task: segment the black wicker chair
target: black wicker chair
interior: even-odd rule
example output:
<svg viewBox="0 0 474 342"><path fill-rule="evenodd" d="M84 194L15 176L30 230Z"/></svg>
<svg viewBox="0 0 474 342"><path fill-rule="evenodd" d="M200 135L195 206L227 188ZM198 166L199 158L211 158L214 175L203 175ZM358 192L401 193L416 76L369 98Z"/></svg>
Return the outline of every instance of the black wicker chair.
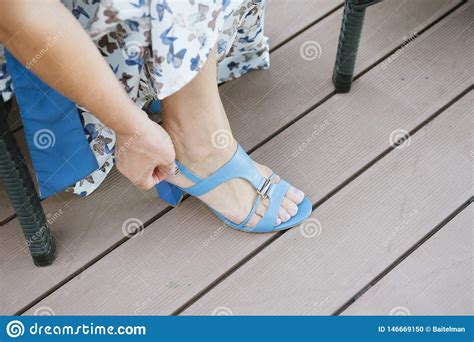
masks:
<svg viewBox="0 0 474 342"><path fill-rule="evenodd" d="M7 102L0 102L0 180L4 186L18 218L24 233L26 241L35 265L40 266L46 266L51 264L55 257L55 247L53 239L36 190L27 166L25 165L23 156L8 125L7 117L11 109L11 100Z"/></svg>
<svg viewBox="0 0 474 342"><path fill-rule="evenodd" d="M345 0L345 4L341 28L335 65L332 79L337 92L342 93L346 93L350 91L352 83L355 64L366 10L368 7L381 1L382 0Z"/></svg>

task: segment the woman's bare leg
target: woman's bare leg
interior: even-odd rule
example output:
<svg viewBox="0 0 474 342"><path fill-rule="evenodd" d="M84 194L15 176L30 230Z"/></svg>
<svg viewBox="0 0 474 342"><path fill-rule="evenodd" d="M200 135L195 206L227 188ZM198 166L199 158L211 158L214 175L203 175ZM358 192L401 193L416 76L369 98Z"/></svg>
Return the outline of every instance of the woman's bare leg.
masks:
<svg viewBox="0 0 474 342"><path fill-rule="evenodd" d="M163 100L163 123L174 144L177 158L181 163L201 177L206 177L226 163L232 157L237 145L233 138L228 120L219 95L216 79L216 60L215 51L213 51L200 73L189 83L176 93ZM245 219L250 211L257 195L255 190L246 180L236 179L223 184L200 198L231 221L239 223ZM305 194L291 186L280 209L279 218L276 224L287 221L297 213L297 204L303 200ZM249 226L255 226L264 214L268 205L268 200L263 200L252 219L248 222ZM171 182L183 187L192 185L192 181L181 175L167 179ZM272 173L269 168L256 163L261 174L268 177ZM224 140L228 139L229 143L220 145L216 140L215 132L223 135ZM279 181L278 177L275 182Z"/></svg>

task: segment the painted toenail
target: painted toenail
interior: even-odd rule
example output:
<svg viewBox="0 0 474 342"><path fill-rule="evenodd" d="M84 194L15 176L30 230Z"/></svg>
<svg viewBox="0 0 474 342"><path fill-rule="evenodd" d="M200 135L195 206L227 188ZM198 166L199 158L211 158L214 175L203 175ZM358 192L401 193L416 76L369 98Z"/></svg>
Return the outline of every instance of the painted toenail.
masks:
<svg viewBox="0 0 474 342"><path fill-rule="evenodd" d="M304 198L304 194L301 190L294 188L294 193L299 199L303 199Z"/></svg>
<svg viewBox="0 0 474 342"><path fill-rule="evenodd" d="M281 224L282 222L280 218L279 217L276 221L276 224L277 226Z"/></svg>
<svg viewBox="0 0 474 342"><path fill-rule="evenodd" d="M297 210L297 206L292 203L290 207L290 208L287 209L287 212L292 216L296 215Z"/></svg>
<svg viewBox="0 0 474 342"><path fill-rule="evenodd" d="M286 213L284 215L284 221L288 221L291 217L290 214Z"/></svg>
<svg viewBox="0 0 474 342"><path fill-rule="evenodd" d="M292 214L293 216L297 214L298 210L298 206L296 205L294 205L294 208L292 210Z"/></svg>

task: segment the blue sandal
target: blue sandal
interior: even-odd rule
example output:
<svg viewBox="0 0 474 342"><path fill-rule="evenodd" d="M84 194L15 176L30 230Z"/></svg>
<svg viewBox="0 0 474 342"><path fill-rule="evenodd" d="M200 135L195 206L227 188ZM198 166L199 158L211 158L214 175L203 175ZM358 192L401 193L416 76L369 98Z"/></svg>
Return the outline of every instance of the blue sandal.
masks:
<svg viewBox="0 0 474 342"><path fill-rule="evenodd" d="M288 229L297 225L310 216L312 209L311 203L306 196L298 206L298 213L289 220L278 225L276 225L280 206L290 185L285 181L282 178L279 183L272 183L272 179L277 175L274 173L268 178L261 175L252 160L242 148L239 144L236 151L231 159L219 169L205 179L201 179L177 161L176 162L181 173L196 184L186 188L182 188L164 181L160 182L156 187L159 197L168 203L174 206L178 205L182 200L184 193L188 193L193 196L199 196L203 195L229 180L236 178L241 178L247 180L256 190L259 196L256 199L252 209L245 220L239 224L237 224L227 219L211 208L210 209L227 225L238 230L257 233L265 233ZM253 215L260 201L265 198L268 198L270 202L266 212L255 227L251 227L245 226Z"/></svg>

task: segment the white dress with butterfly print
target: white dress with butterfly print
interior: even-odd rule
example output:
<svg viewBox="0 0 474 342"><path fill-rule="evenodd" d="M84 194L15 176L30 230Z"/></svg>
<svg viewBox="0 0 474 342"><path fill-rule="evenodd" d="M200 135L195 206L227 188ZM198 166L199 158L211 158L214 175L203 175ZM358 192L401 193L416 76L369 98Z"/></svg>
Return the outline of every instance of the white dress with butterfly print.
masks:
<svg viewBox="0 0 474 342"><path fill-rule="evenodd" d="M181 88L193 78L204 64L211 49L217 45L218 63L218 83L236 78L253 69L265 69L269 67L269 55L268 40L263 34L263 20L264 0L63 0L64 5L69 9L90 35L131 98L140 106L152 99L163 99ZM83 196L88 195L100 185L114 165L113 155L115 142L114 132L105 126L92 114L83 108L79 108L86 136L101 168L73 186L69 190ZM5 100L10 96L11 89L8 74L0 72L0 90ZM0 71L2 68L0 55Z"/></svg>

